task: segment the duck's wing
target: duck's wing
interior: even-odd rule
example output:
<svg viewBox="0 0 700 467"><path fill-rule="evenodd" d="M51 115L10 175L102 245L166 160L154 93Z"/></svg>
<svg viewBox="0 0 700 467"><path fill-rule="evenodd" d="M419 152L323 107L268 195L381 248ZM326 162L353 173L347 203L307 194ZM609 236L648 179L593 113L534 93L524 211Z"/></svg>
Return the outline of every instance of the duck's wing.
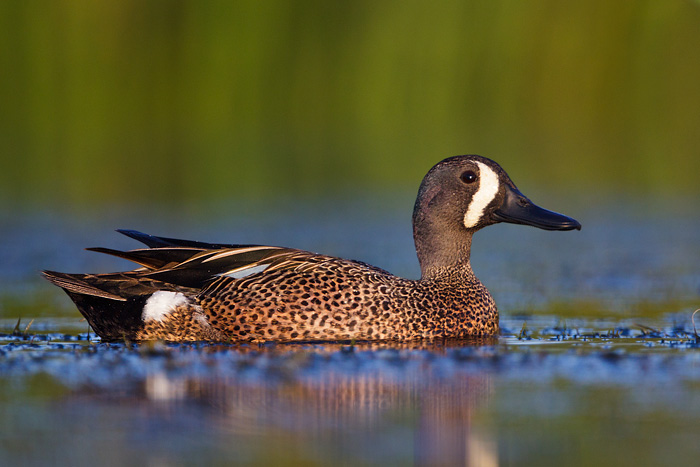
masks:
<svg viewBox="0 0 700 467"><path fill-rule="evenodd" d="M143 272L142 276L151 279L192 288L201 288L216 279L224 276L237 279L266 271L283 268L297 267L304 263L316 263L321 259L327 257L300 250L273 246L252 245L202 250L181 261ZM181 248L157 248L149 251L157 250L157 254L162 261L182 253Z"/></svg>
<svg viewBox="0 0 700 467"><path fill-rule="evenodd" d="M304 266L309 267L329 259L329 257L296 249L262 245L247 245L217 244L155 236L131 230L118 231L145 244L151 248L123 251L106 248L88 248L88 250L107 254L131 261L142 267L131 271L108 274L68 274L44 270L45 277L56 285L72 293L97 296L120 301L129 296L150 294L157 290L200 289L212 281L225 276L236 279L269 270Z"/></svg>
<svg viewBox="0 0 700 467"><path fill-rule="evenodd" d="M165 237L160 237L144 233L139 231L126 229L117 229L116 231L131 238L143 243L150 248L169 247L183 247L203 249L217 249L233 247L248 246L250 245L223 244L202 242L189 240L177 239Z"/></svg>
<svg viewBox="0 0 700 467"><path fill-rule="evenodd" d="M183 291L196 293L218 279L237 279L284 269L293 269L300 273L310 271L328 262L349 261L297 249L262 245L238 245L214 244L154 236L134 231L119 231L142 242L151 248L123 251L106 248L89 248L88 250L109 254L139 264L141 268L126 272L107 274L71 274L43 271L46 278L56 285L74 294L89 295L120 301L137 295L147 295L159 290ZM387 272L363 263L351 261L356 264L380 273Z"/></svg>

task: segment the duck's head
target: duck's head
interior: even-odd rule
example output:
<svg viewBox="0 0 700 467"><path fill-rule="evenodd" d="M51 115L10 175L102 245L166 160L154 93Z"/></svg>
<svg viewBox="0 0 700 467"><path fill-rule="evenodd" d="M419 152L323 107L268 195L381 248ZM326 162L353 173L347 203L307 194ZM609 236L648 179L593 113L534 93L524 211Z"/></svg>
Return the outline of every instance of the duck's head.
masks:
<svg viewBox="0 0 700 467"><path fill-rule="evenodd" d="M432 167L424 178L420 187L413 214L414 237L423 275L436 268L443 268L461 264L468 264L472 234L479 229L500 222L528 225L547 230L580 230L581 224L573 218L538 207L519 191L508 175L496 162L484 157L473 155L449 157Z"/></svg>

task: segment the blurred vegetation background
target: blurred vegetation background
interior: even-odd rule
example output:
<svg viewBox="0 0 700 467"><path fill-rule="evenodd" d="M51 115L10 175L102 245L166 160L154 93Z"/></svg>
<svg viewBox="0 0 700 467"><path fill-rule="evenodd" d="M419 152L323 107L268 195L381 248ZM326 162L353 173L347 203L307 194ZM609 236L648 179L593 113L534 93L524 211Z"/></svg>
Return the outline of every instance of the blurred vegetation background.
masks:
<svg viewBox="0 0 700 467"><path fill-rule="evenodd" d="M103 205L120 202L177 203L290 195L311 196L355 190L415 189L429 166L446 156L477 152L500 161L519 184L547 189L633 193L700 193L700 2L687 0L594 0L575 2L557 0L409 1L280 1L6 0L0 3L0 200L2 207Z"/></svg>

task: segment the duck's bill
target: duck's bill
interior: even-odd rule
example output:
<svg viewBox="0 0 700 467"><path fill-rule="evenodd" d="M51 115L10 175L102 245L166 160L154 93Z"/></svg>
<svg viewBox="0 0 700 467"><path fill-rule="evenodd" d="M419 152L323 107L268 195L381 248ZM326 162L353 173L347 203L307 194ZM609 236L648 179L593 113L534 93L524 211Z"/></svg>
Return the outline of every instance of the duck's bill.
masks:
<svg viewBox="0 0 700 467"><path fill-rule="evenodd" d="M516 189L507 186L504 200L501 206L493 213L493 217L496 222L503 222L533 226L545 230L581 230L581 224L573 218L551 211L542 208L536 205Z"/></svg>

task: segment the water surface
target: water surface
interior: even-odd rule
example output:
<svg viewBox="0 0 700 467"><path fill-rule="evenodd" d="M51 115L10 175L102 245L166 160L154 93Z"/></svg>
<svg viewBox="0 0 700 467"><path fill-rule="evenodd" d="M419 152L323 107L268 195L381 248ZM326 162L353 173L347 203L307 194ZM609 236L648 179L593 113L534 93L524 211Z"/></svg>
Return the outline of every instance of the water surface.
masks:
<svg viewBox="0 0 700 467"><path fill-rule="evenodd" d="M474 241L473 268L493 293L502 313L502 335L492 339L409 343L329 343L246 345L103 344L91 333L63 292L40 280L36 270L105 271L129 267L124 261L81 251L86 246L135 247L134 242L109 231L117 226L210 241L281 244L363 260L411 278L418 274L404 198L376 205L368 201L271 208L265 216L235 210L228 220L214 222L194 213L176 221L166 212L156 219L116 210L97 220L42 215L20 216L1 228L0 403L0 458L8 464L121 465L126 463L172 465L241 463L287 465L365 464L490 465L624 465L689 463L700 457L700 355L691 320L692 311L699 307L700 278L699 219L697 208L652 211L635 203L569 212L583 222L582 232L555 233L514 226L496 226L478 233Z"/></svg>

